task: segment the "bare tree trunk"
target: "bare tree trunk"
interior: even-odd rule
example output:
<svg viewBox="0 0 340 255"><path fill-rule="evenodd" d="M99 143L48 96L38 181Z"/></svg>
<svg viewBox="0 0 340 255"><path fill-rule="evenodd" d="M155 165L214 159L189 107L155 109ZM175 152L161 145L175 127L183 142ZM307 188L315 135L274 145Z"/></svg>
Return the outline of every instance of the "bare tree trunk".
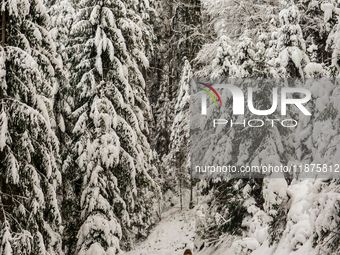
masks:
<svg viewBox="0 0 340 255"><path fill-rule="evenodd" d="M180 202L181 212L183 208L183 198L182 183L182 173L180 173ZM181 166L180 171L182 168Z"/></svg>
<svg viewBox="0 0 340 255"><path fill-rule="evenodd" d="M193 183L192 176L190 173L190 196L189 209L190 209L194 208L193 195Z"/></svg>
<svg viewBox="0 0 340 255"><path fill-rule="evenodd" d="M5 45L5 41L6 37L5 33L6 27L6 20L5 11L2 11L2 25L1 27L2 31L1 29L2 39L2 46L4 49ZM1 86L0 87L0 99L4 98L4 92Z"/></svg>
<svg viewBox="0 0 340 255"><path fill-rule="evenodd" d="M189 209L193 209L194 208L193 193L194 184L192 172L192 170L189 166L190 183L190 196ZM190 149L188 152L189 156L190 154ZM189 142L190 144L190 141Z"/></svg>
<svg viewBox="0 0 340 255"><path fill-rule="evenodd" d="M2 36L2 47L4 47L5 43L5 11L2 11L2 32L1 30ZM3 202L1 196L0 199L0 203L1 209L0 220L1 226L6 219L6 217ZM4 161L5 157L5 153L4 151L0 151L0 170L5 169L5 166L1 163ZM3 192L5 189L5 185L6 185L4 176L0 176L0 192ZM1 100L4 96L4 93L2 88L0 85L0 98Z"/></svg>
<svg viewBox="0 0 340 255"><path fill-rule="evenodd" d="M180 202L181 212L183 208L183 187L182 189L183 183L183 173L182 171L183 157L182 153L178 151L175 155L176 160L177 172L178 170L177 174L179 182L180 194Z"/></svg>
<svg viewBox="0 0 340 255"><path fill-rule="evenodd" d="M159 209L158 216L161 221L162 217L162 199L160 199L159 202Z"/></svg>
<svg viewBox="0 0 340 255"><path fill-rule="evenodd" d="M6 40L5 34L6 24L6 20L5 11L2 11L2 47L5 47L5 38Z"/></svg>
<svg viewBox="0 0 340 255"><path fill-rule="evenodd" d="M172 60L173 56L172 47L171 43L170 43L168 59L169 67L169 95L171 99L172 97L172 86L173 82L172 71ZM170 19L172 19L173 15L173 0L170 0L169 3L170 8L169 11ZM173 35L173 30L170 24L170 42L171 42Z"/></svg>
<svg viewBox="0 0 340 255"><path fill-rule="evenodd" d="M143 65L142 70L142 75L145 82L146 82L147 76L147 71L145 67Z"/></svg>

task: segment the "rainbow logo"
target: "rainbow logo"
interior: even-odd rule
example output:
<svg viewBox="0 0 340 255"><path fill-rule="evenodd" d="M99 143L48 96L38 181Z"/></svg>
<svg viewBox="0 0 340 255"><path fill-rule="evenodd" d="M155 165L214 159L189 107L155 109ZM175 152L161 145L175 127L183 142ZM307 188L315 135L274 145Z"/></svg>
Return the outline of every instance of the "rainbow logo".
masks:
<svg viewBox="0 0 340 255"><path fill-rule="evenodd" d="M213 91L218 98L221 105L222 107L222 102L220 97L216 90L211 86L210 85L199 82L198 83L203 85ZM211 92L208 91L208 90L198 87L197 88L206 92L213 100L216 106L217 106L217 103L215 99L211 93Z"/></svg>

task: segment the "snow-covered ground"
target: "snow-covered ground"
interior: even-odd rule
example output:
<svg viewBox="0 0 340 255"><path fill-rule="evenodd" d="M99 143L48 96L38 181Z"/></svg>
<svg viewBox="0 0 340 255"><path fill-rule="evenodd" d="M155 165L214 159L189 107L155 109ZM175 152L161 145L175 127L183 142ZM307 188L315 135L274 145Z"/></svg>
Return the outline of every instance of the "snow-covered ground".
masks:
<svg viewBox="0 0 340 255"><path fill-rule="evenodd" d="M329 215L333 215L332 210L332 206L326 206L338 197L338 193L334 193L334 189L333 185L329 185L321 180L295 180L288 186L284 179L266 179L264 192L266 200L265 207L266 212L252 206L248 208L253 216L244 222L244 226L248 226L249 232L245 231L242 237L225 234L220 237L220 241L212 245L202 245L202 241L196 235L195 231L207 227L205 220L205 213L206 197L198 197L196 207L190 210L188 209L189 193L184 191L184 210L180 210L178 198L172 194L166 194L165 197L168 197L175 206L168 209L162 214L162 219L152 231L148 238L144 241L137 244L134 250L127 253L127 255L182 255L184 250L189 247L195 255L299 255L335 254L321 249L321 246L313 247L313 232L320 232L323 226L330 224ZM288 208L286 219L287 223L280 231L283 234L279 241L269 246L268 219L272 219L265 213L278 201L283 204L287 204ZM327 186L322 193L319 192L321 186ZM289 193L289 200L283 200L278 197L286 198ZM323 201L327 197L329 201L325 204Z"/></svg>
<svg viewBox="0 0 340 255"><path fill-rule="evenodd" d="M194 245L195 231L195 210L183 209L182 212L177 204L176 207L171 208L162 215L162 219L159 223L153 230L149 236L145 241L141 243L136 245L135 249L127 253L127 255L182 255L185 249L189 248L193 249Z"/></svg>

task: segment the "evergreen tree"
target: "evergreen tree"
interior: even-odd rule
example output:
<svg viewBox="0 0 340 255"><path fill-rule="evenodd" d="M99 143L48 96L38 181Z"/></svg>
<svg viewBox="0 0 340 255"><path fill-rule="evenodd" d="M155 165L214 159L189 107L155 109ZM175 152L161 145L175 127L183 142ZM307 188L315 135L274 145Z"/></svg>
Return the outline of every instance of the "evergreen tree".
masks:
<svg viewBox="0 0 340 255"><path fill-rule="evenodd" d="M324 17L323 12L323 7L330 4L323 1L319 0L309 0L305 1L294 1L295 5L299 8L300 14L300 24L303 36L307 42L313 40L313 44L317 45L315 60L311 61L319 63L325 62L330 63L330 59L331 55L329 53L326 49L327 45L326 41L331 29L334 25L335 19L332 15L333 8L330 9L330 15L328 10L327 13L328 17ZM333 2L332 6L336 5L336 1L331 0L327 2Z"/></svg>
<svg viewBox="0 0 340 255"><path fill-rule="evenodd" d="M171 51L169 51L169 41L172 35L170 23L173 10L173 5L172 1L155 1L157 13L155 21L153 25L155 33L155 42L154 53L150 61L150 66L147 79L147 86L148 98L150 99L153 116L150 133L151 145L157 152L160 158L169 152L169 146L170 131L168 127L172 123L173 117L173 104L174 96L172 83L174 77L171 73Z"/></svg>
<svg viewBox="0 0 340 255"><path fill-rule="evenodd" d="M169 127L173 118L173 103L170 99L168 89L168 87L163 84L163 86L160 86L161 92L158 99L153 107L154 109L153 116L154 114L155 127L157 131L154 138L156 142L155 147L160 157L169 153L170 133Z"/></svg>
<svg viewBox="0 0 340 255"><path fill-rule="evenodd" d="M58 0L52 5L51 5L48 12L51 17L50 28L50 32L56 42L58 52L60 53L64 61L66 62L68 58L65 48L68 43L70 31L73 21L75 14L75 10L72 4L71 0Z"/></svg>
<svg viewBox="0 0 340 255"><path fill-rule="evenodd" d="M134 235L143 233L152 223L153 210L151 200L159 193L157 184L151 179L156 173L150 169L150 147L146 138L148 131L149 106L145 93L145 82L138 66L148 67L148 61L144 54L143 32L139 24L141 19L129 1L108 1L98 2L90 0L83 0L80 4L71 32L71 38L69 50L72 77L71 82L75 89L75 101L78 102L72 115L76 120L73 131L75 136L73 150L79 171L82 176L80 193L81 197L80 206L82 211L80 220L81 224L77 238L77 252L81 253L100 251L108 254L121 252L118 240L122 238L127 249L131 235L127 231L132 230Z"/></svg>
<svg viewBox="0 0 340 255"><path fill-rule="evenodd" d="M70 71L70 66L68 63L68 56L66 48L69 43L70 32L75 16L75 10L71 0L58 0L54 1L48 1L49 7L48 11L51 17L50 27L50 32L53 38L56 42L57 50L61 57L64 64L63 67L64 79L59 79L59 88L54 101L54 113L56 117L57 126L56 133L60 143L61 166L61 170L63 182L62 187L61 212L63 220L63 251L67 254L74 253L71 247L75 246L75 236L77 232L80 207L76 200L76 187L79 183L80 176L73 170L76 169L75 163L76 159L71 152L71 146L73 137L72 128L73 130L72 110L74 103L72 95L72 88L69 83Z"/></svg>
<svg viewBox="0 0 340 255"><path fill-rule="evenodd" d="M189 85L192 78L192 73L189 61L186 58L184 68L179 86L180 86L179 94L177 98L177 102L175 106L175 118L171 129L170 146L169 144L170 149L169 153L164 159L166 167L167 178L177 187L179 187L179 191L181 203L181 209L183 206L182 200L183 190L183 185L192 186L190 163L190 146L189 133L190 135L189 110L190 99L189 90ZM176 173L176 182L171 181L172 173ZM192 201L192 194L191 199Z"/></svg>
<svg viewBox="0 0 340 255"><path fill-rule="evenodd" d="M177 4L174 9L174 16L172 17L173 38L171 38L173 45L173 58L174 62L173 65L179 64L184 67L185 63L181 63L183 58L186 57L189 61L189 62L193 60L196 54L200 48L200 41L202 41L201 26L202 22L201 17L201 0L181 0L176 3ZM179 79L181 73L179 68L179 70L177 70Z"/></svg>
<svg viewBox="0 0 340 255"><path fill-rule="evenodd" d="M190 99L189 90L190 82L192 78L192 74L191 67L189 61L185 58L185 63L181 79L179 84L180 88L179 93L175 107L175 119L171 129L171 142L170 147L173 152L182 151L185 146L184 152L188 152L189 145L188 141L189 137L189 105ZM188 164L188 157L184 161L187 166ZM188 153L184 153L182 154L188 155Z"/></svg>
<svg viewBox="0 0 340 255"><path fill-rule="evenodd" d="M231 71L231 76L234 77L246 78L249 77L254 77L253 72L254 67L255 65L254 60L255 54L253 41L245 34L244 35L240 37L240 41L237 45L235 55L235 59L234 61L235 65L233 69Z"/></svg>
<svg viewBox="0 0 340 255"><path fill-rule="evenodd" d="M295 5L290 5L288 2L286 5L286 9L284 9L279 13L280 19L281 27L279 31L278 40L277 51L279 52L278 57L276 60L276 63L279 67L278 72L281 78L282 77L300 78L304 76L303 68L309 63L309 59L306 53L306 45L299 22L300 20L300 13L298 9Z"/></svg>
<svg viewBox="0 0 340 255"><path fill-rule="evenodd" d="M150 74L151 87L150 85L150 97L153 102L152 106L154 115L154 147L161 157L169 153L170 132L168 127L171 126L174 120L174 109L179 91L178 83L180 82L181 76L185 63L183 60L185 56L190 62L194 59L196 54L200 48L202 39L201 27L202 23L201 16L201 0L182 0L180 1L159 1L157 11L162 14L158 18L158 23L155 24L155 30L157 38L157 46L155 52L154 58L151 63L151 70L157 70L156 74Z"/></svg>
<svg viewBox="0 0 340 255"><path fill-rule="evenodd" d="M1 254L62 254L61 245L61 217L57 200L57 189L61 182L61 174L58 169L59 159L59 143L54 131L56 127L56 123L53 113L53 105L54 97L58 89L58 81L62 76L62 62L56 51L56 46L47 28L50 19L41 0L24 1L12 0L10 1L2 1L2 45L0 49L1 76L0 89L0 186L1 200L0 204L1 240L2 245L0 249Z"/></svg>
<svg viewBox="0 0 340 255"><path fill-rule="evenodd" d="M306 78L316 78L329 77L330 72L329 69L330 68L325 68L325 65L321 63L318 63L317 55L318 46L314 44L314 40L312 38L312 42L311 44L307 49L308 54L309 52L309 57L311 61L312 62L308 63L304 69L306 76Z"/></svg>
<svg viewBox="0 0 340 255"><path fill-rule="evenodd" d="M230 77L233 69L234 49L230 44L230 40L229 38L225 36L220 36L222 37L218 40L220 41L220 46L217 50L217 54L211 65L212 71L211 78L213 79L217 79L223 77Z"/></svg>
<svg viewBox="0 0 340 255"><path fill-rule="evenodd" d="M335 9L333 4L329 3L324 3L321 7L324 12L324 19L328 28L328 30L331 30L327 39L327 43L325 48L327 55L331 55L331 64L330 62L331 75L334 77L339 75L339 71L340 67L339 62L339 51L338 47L340 44L340 36L339 38L340 32L340 25L339 21L336 23L332 17L332 13L334 9ZM338 21L339 19L339 15L338 17Z"/></svg>
<svg viewBox="0 0 340 255"><path fill-rule="evenodd" d="M255 49L254 61L253 74L254 77L273 78L272 68L269 64L267 60L267 50L269 47L268 37L269 37L268 33L264 33L259 36L259 42L256 44Z"/></svg>

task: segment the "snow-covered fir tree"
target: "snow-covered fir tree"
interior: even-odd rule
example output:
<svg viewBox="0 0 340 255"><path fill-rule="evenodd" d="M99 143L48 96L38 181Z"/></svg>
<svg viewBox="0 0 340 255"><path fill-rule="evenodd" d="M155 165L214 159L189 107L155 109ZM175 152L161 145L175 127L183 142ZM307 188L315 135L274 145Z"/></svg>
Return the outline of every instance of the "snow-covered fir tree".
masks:
<svg viewBox="0 0 340 255"><path fill-rule="evenodd" d="M253 71L255 63L254 62L255 53L254 48L255 48L252 40L245 34L240 37L240 41L237 45L235 54L234 67L231 71L231 77L238 77L240 78L253 77Z"/></svg>
<svg viewBox="0 0 340 255"><path fill-rule="evenodd" d="M170 40L173 32L171 26L171 17L173 14L173 5L172 1L165 2L163 1L155 1L156 14L156 18L154 22L153 27L155 34L154 54L150 60L150 66L147 79L148 84L147 89L148 97L151 104L153 121L150 124L150 129L151 145L158 153L159 157L161 157L169 152L168 145L169 145L170 131L167 125L171 125L173 118L173 103L175 92L173 86L173 79L174 77L171 73L172 64L170 60L172 52L169 48Z"/></svg>
<svg viewBox="0 0 340 255"><path fill-rule="evenodd" d="M58 50L65 62L68 59L67 52L64 50L68 42L70 31L73 21L75 14L75 10L71 0L58 0L50 7L48 12L51 17L50 28L50 32L56 42Z"/></svg>
<svg viewBox="0 0 340 255"><path fill-rule="evenodd" d="M175 115L175 106L177 102L180 86L178 86L185 65L184 56L188 58L189 62L194 58L201 45L204 36L201 30L202 25L201 14L201 1L197 0L188 0L172 1L154 1L158 3L157 9L159 14L157 22L155 24L155 32L157 36L157 43L155 47L155 53L151 63L150 73L148 79L151 83L149 87L149 98L152 103L153 117L154 121L152 127L151 136L153 140L153 146L157 151L161 161L164 163L159 171L165 178L164 184L162 188L164 192L169 189L174 191L176 188L173 184L174 179L168 176L168 166L162 158L166 158L170 152L171 132L171 127L174 121Z"/></svg>
<svg viewBox="0 0 340 255"><path fill-rule="evenodd" d="M304 76L303 68L309 63L309 59L306 53L306 45L299 22L300 20L300 13L297 7L293 4L291 5L288 0L286 4L287 8L282 10L279 15L280 19L281 27L278 33L278 43L277 45L278 57L275 61L278 68L278 72L280 77L284 77L299 78Z"/></svg>
<svg viewBox="0 0 340 255"><path fill-rule="evenodd" d="M179 85L180 87L175 108L175 117L171 129L171 133L169 149L169 154L163 157L165 164L167 177L172 184L179 188L178 191L182 199L182 194L183 184L187 187L191 185L190 166L190 141L189 136L190 132L189 111L190 100L189 89L189 85L192 78L192 73L189 61L185 57L184 62L184 68ZM170 177L173 177L172 182ZM182 202L181 205L183 207Z"/></svg>
<svg viewBox="0 0 340 255"><path fill-rule="evenodd" d="M155 132L155 148L158 152L161 157L169 152L170 135L169 126L173 117L172 103L170 99L168 88L163 82L163 86L161 86L162 91L157 91L161 93L160 94L154 106L154 120L155 128L158 132Z"/></svg>
<svg viewBox="0 0 340 255"><path fill-rule="evenodd" d="M331 53L331 65L330 67L332 76L338 76L340 67L339 62L339 51L338 47L340 44L339 36L340 34L339 10L335 8L333 4L331 3L324 3L321 7L324 13L324 20L326 23L326 27L330 30L331 30L327 39L326 48L325 47L326 52ZM332 15L334 8L338 15L334 15L334 18L332 19L333 15ZM338 18L337 23L333 21L332 23L332 20L336 17ZM331 24L333 25L332 30L331 28Z"/></svg>
<svg viewBox="0 0 340 255"><path fill-rule="evenodd" d="M171 129L172 130L171 135L171 142L170 146L171 150L175 152L180 151L185 147L184 151L188 151L189 146L188 142L189 136L189 107L190 99L189 90L190 82L192 78L192 74L191 67L189 62L186 58L183 71L179 85L180 87L175 108L175 119ZM188 157L187 159L183 162L188 162ZM188 153L184 153L185 155Z"/></svg>
<svg viewBox="0 0 340 255"><path fill-rule="evenodd" d="M303 36L306 42L313 40L313 44L317 45L316 54L316 61L312 60L312 61L321 63L322 62L329 62L330 55L328 51L325 50L327 45L325 42L325 38L327 38L330 32L330 28L333 26L335 19L331 17L332 15L329 16L327 22L322 11L324 5L328 5L326 1L316 0L313 1L294 1L300 11L300 24ZM337 2L332 0L327 2L333 2L336 6L335 2ZM327 11L327 16L329 15L329 11ZM329 24L332 23L332 25Z"/></svg>
<svg viewBox="0 0 340 255"><path fill-rule="evenodd" d="M212 70L211 79L217 79L223 77L229 77L231 76L231 72L233 68L234 49L230 44L230 40L229 38L225 36L221 36L219 40L220 40L220 47L217 49L217 53L215 58L213 61L211 66Z"/></svg>
<svg viewBox="0 0 340 255"><path fill-rule="evenodd" d="M177 59L176 60L173 65L177 72L176 74L178 78L182 75L181 68L186 64L181 61L185 56L190 61L194 59L195 55L200 48L200 42L202 41L201 26L202 22L201 7L201 0L181 0L176 2L174 0L174 5L173 17L171 17L171 24L173 31L173 37L171 38L172 44L173 55L173 59ZM179 65L178 67L175 65Z"/></svg>
<svg viewBox="0 0 340 255"><path fill-rule="evenodd" d="M61 191L61 210L62 218L67 218L63 223L63 245L65 254L70 254L69 247L74 247L74 237L78 228L79 213L80 209L77 203L73 202L76 200L75 185L80 176L74 173L75 165L75 159L71 153L73 120L71 115L74 104L74 99L72 96L72 88L69 83L70 71L70 66L68 63L68 56L66 48L69 43L70 32L75 16L75 9L73 5L73 1L67 0L58 0L56 1L47 1L48 7L48 12L51 18L49 29L53 39L56 43L57 49L64 63L63 67L64 79L59 79L59 89L55 96L54 105L54 113L56 117L56 121L57 125L56 134L59 140L60 147L61 169L63 183Z"/></svg>
<svg viewBox="0 0 340 255"><path fill-rule="evenodd" d="M155 123L155 137L160 137L161 143L156 145L160 150L160 157L165 153L162 152L168 153L170 132L165 129L166 125L171 125L174 119L174 109L179 91L178 83L180 82L182 72L185 64L183 59L186 55L190 63L195 56L201 45L202 37L201 30L201 1L197 0L186 0L172 1L158 1L158 12L163 14L158 17L159 24L155 24L155 28L157 36L158 43L154 59L151 63L157 72L157 76L150 74L153 78L152 82L157 79L150 96L156 102L153 104ZM157 107L162 105L166 111L159 111ZM163 149L160 147L163 142L166 143ZM162 98L166 95L166 99Z"/></svg>
<svg viewBox="0 0 340 255"><path fill-rule="evenodd" d="M150 108L145 93L145 82L138 66L148 67L148 61L144 54L143 30L137 25L142 20L132 7L130 1L107 1L99 2L87 0L81 2L71 32L71 38L69 50L72 78L71 83L76 88L75 92L76 108L72 115L76 120L73 131L75 137L73 150L77 158L77 166L82 176L80 193L81 225L78 234L76 251L81 253L101 251L108 254L121 253L119 241L122 237L127 247L131 236L130 231L135 235L140 234L145 235L145 231L152 223L153 206L152 202L155 196L159 194L158 187L151 177L157 174L150 168L150 147L146 138L148 131L147 119L149 115Z"/></svg>
<svg viewBox="0 0 340 255"><path fill-rule="evenodd" d="M0 48L1 75L0 96L0 106L1 110L0 119L0 188L1 200L0 204L1 240L2 245L0 249L0 254L62 254L61 240L62 222L57 199L57 190L62 181L58 166L59 162L59 142L54 132L56 127L56 121L53 114L53 101L58 88L58 81L62 76L62 61L56 50L56 45L47 29L50 20L46 8L40 0L24 1L12 0L1 2L2 26L6 29L2 31L2 44Z"/></svg>

